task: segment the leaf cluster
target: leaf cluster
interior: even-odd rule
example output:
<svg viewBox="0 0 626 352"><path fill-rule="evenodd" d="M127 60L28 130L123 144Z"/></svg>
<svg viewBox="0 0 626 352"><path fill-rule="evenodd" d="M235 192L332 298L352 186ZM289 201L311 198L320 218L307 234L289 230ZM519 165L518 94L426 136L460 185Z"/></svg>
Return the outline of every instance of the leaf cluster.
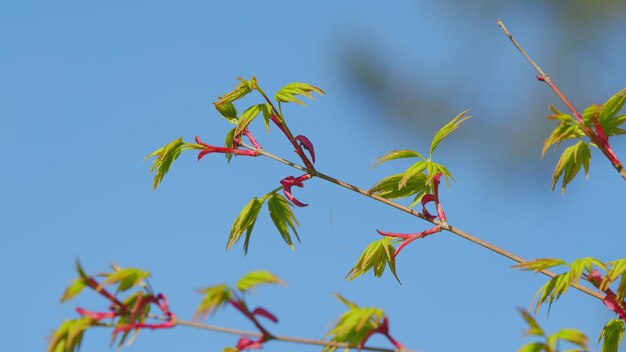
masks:
<svg viewBox="0 0 626 352"><path fill-rule="evenodd" d="M194 150L203 149L203 146L193 143L187 143L183 141L182 136L176 139L146 156L146 159L154 158L152 167L150 168L150 172L156 171L153 181L153 191L159 185L163 178L168 172L172 164L179 156L182 151L187 150Z"/></svg>
<svg viewBox="0 0 626 352"><path fill-rule="evenodd" d="M542 304L547 302L550 307L554 300L558 300L569 288L573 284L578 284L581 278L587 278L595 268L606 269L606 265L597 259L589 257L577 259L570 264L560 259L548 258L537 259L513 266L522 270L528 270L537 272L557 267L565 267L566 271L552 278L537 291L536 298L538 296L535 309L537 313Z"/></svg>
<svg viewBox="0 0 626 352"><path fill-rule="evenodd" d="M568 328L562 329L553 334L547 335L532 316L526 311L522 309L518 309L523 318L529 326L529 330L524 334L527 336L534 336L540 339L539 341L531 342L521 347L517 352L558 352L561 342L567 342L577 347L563 351L565 352L578 352L589 351L588 344L588 338L579 330Z"/></svg>
<svg viewBox="0 0 626 352"><path fill-rule="evenodd" d="M96 321L88 317L77 318L79 319L64 320L50 338L47 349L47 352L78 352L80 349L85 331L91 327L101 325Z"/></svg>
<svg viewBox="0 0 626 352"><path fill-rule="evenodd" d="M259 199L255 197L244 207L235 220L232 226L226 246L228 251L239 239L245 232L245 238L243 248L245 253L247 253L249 246L250 237L258 216L264 203L267 203L270 217L281 237L290 248L294 250L291 234L295 235L297 240L300 241L296 228L299 224L292 209L293 205L282 195L274 191L267 194Z"/></svg>
<svg viewBox="0 0 626 352"><path fill-rule="evenodd" d="M220 284L197 290L204 295L201 302L197 308L195 314L195 318L203 318L210 314L214 313L218 309L227 305L234 299L240 302L245 302L243 298L243 294L254 291L257 286L267 284L275 284L284 285L285 283L271 272L262 270L251 272L245 275L235 284L235 289L225 284Z"/></svg>
<svg viewBox="0 0 626 352"><path fill-rule="evenodd" d="M331 341L341 343L346 343L353 347L358 346L370 332L378 327L383 321L385 314L381 309L373 307L360 307L335 292L335 296L348 307L348 310L341 315L334 326L326 335ZM338 347L330 346L325 346L322 351L327 352L335 351Z"/></svg>
<svg viewBox="0 0 626 352"><path fill-rule="evenodd" d="M558 124L544 142L542 150L542 158L551 147L558 148L563 141L574 139L579 139L577 143L564 150L556 166L552 178L552 190L562 176L562 192L564 192L567 186L575 177L583 166L587 177L591 157L590 146L598 147L594 144L583 141L583 138L586 134L584 128L591 130L595 128L597 135L611 136L620 135L626 132L621 126L626 122L626 114L617 115L622 109L626 100L626 88L610 98L603 104L592 105L586 108L582 115L582 123L571 115L562 112L550 105L553 113L546 118L558 121Z"/></svg>
<svg viewBox="0 0 626 352"><path fill-rule="evenodd" d="M387 199L396 199L415 196L410 206L413 207L420 202L423 196L433 192L432 182L436 175L441 172L445 178L448 185L450 179L454 181L452 174L446 167L431 160L433 153L442 140L444 139L459 127L461 123L469 118L466 110L458 115L440 129L435 135L431 143L429 158L425 158L422 154L412 150L394 150L376 159L373 167L377 166L385 162L392 160L411 158L418 158L419 160L411 165L402 173L389 176L384 178L376 183L369 191L370 194L375 194Z"/></svg>
<svg viewBox="0 0 626 352"><path fill-rule="evenodd" d="M350 281L362 275L372 269L376 277L381 277L383 274L386 267L389 266L390 270L398 282L400 282L396 272L394 253L395 249L393 244L398 241L386 236L379 240L371 243L366 247L357 261L353 268L352 267L346 276L346 278Z"/></svg>

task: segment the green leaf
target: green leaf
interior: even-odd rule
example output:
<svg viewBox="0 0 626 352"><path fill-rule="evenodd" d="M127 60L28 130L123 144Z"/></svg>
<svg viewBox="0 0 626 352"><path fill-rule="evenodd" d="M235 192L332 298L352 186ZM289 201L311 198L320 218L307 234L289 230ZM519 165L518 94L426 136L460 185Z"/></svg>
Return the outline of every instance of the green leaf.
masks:
<svg viewBox="0 0 626 352"><path fill-rule="evenodd" d="M60 324L60 325L51 337L47 348L47 352L75 352L79 351L85 331L92 326L100 325L98 323L90 318L84 317L78 319L70 320L66 320Z"/></svg>
<svg viewBox="0 0 626 352"><path fill-rule="evenodd" d="M226 247L228 251L239 239L244 232L248 232L246 236L248 241L251 232L262 206L263 202L258 199L259 198L254 197L242 210L233 223ZM243 251L247 252L246 247Z"/></svg>
<svg viewBox="0 0 626 352"><path fill-rule="evenodd" d="M423 195L430 187L425 183L426 175L422 173L417 173L406 180L404 187L400 187L400 181L404 178L404 174L396 174L385 178L377 182L368 192L371 194L375 194L386 199L394 199L403 198L415 195Z"/></svg>
<svg viewBox="0 0 626 352"><path fill-rule="evenodd" d="M625 326L625 322L619 319L612 319L604 326L601 332L598 342L602 341L602 352L617 352L622 342L624 336Z"/></svg>
<svg viewBox="0 0 626 352"><path fill-rule="evenodd" d="M263 284L276 284L285 285L284 281L279 278L270 272L261 270L248 273L244 276L238 281L236 286L239 291L245 292L255 288L257 286Z"/></svg>
<svg viewBox="0 0 626 352"><path fill-rule="evenodd" d="M354 267L350 270L346 276L346 278L350 281L372 269L373 269L375 277L381 277L387 265L389 265L391 271L398 282L400 282L397 276L395 266L395 261L393 257L394 249L390 237L385 236L381 240L375 241L369 244L362 253Z"/></svg>
<svg viewBox="0 0 626 352"><path fill-rule="evenodd" d="M569 265L570 269L568 273L568 281L573 284L578 284L582 276L591 273L594 267L594 265L601 268L605 268L605 265L597 259L589 257L584 258L576 259Z"/></svg>
<svg viewBox="0 0 626 352"><path fill-rule="evenodd" d="M279 102L286 102L284 103L294 102L300 105L305 106L304 102L303 102L295 96L299 95L305 96L311 99L315 99L311 93L314 92L322 95L326 93L322 89L305 83L295 82L287 85L282 88L277 92L275 96L275 100Z"/></svg>
<svg viewBox="0 0 626 352"><path fill-rule="evenodd" d="M583 112L583 120L586 126L594 126L596 120L598 120L603 109L603 105L594 104L586 108Z"/></svg>
<svg viewBox="0 0 626 352"><path fill-rule="evenodd" d="M218 98L218 101L214 103L217 109L221 112L219 107L217 106L221 105L231 103L243 97L252 91L257 88L257 81L255 77L253 77L249 80L245 80L240 77L236 78L240 81L240 84L236 86L234 90Z"/></svg>
<svg viewBox="0 0 626 352"><path fill-rule="evenodd" d="M237 123L237 126L235 130L235 136L239 136L246 130L248 126L257 116L260 112L264 110L266 104L258 104L252 106L243 112L240 117Z"/></svg>
<svg viewBox="0 0 626 352"><path fill-rule="evenodd" d="M460 124L470 118L467 116L468 110L465 110L450 121L446 124L437 132L432 141L430 149L430 154L431 158L434 151L440 142L460 126Z"/></svg>
<svg viewBox="0 0 626 352"><path fill-rule="evenodd" d="M405 188L410 180L416 178L422 178L416 175L421 174L427 167L431 165L431 162L427 161L418 161L406 169L402 175L402 177L398 183L398 190ZM424 184L426 185L428 184L427 177L424 177Z"/></svg>
<svg viewBox="0 0 626 352"><path fill-rule="evenodd" d="M270 216L273 222L283 239L292 250L294 249L290 233L290 228L299 242L300 240L296 228L299 224L291 208L292 204L286 200L283 196L277 193L272 193L268 198L267 204L269 209Z"/></svg>
<svg viewBox="0 0 626 352"><path fill-rule="evenodd" d="M567 264L566 262L560 259L550 258L541 258L535 259L530 261L518 264L513 266L513 268L517 268L523 270L531 270L537 272L554 267L559 266L566 266Z"/></svg>
<svg viewBox="0 0 626 352"><path fill-rule="evenodd" d="M384 312L380 309L372 307L359 307L355 304L338 295L336 295L343 303L348 305L349 309L340 316L335 325L326 335L333 342L347 343L352 346L357 346L369 332L378 327L383 321L385 317ZM335 351L338 347L325 346L322 351L327 352Z"/></svg>
<svg viewBox="0 0 626 352"><path fill-rule="evenodd" d="M538 342L531 342L521 347L517 352L542 352L540 351L553 352L548 350L544 343Z"/></svg>
<svg viewBox="0 0 626 352"><path fill-rule="evenodd" d="M235 128L234 128L229 130L229 131L226 135L226 137L224 145L226 148L234 148L235 130ZM225 156L228 162L232 161L233 153L225 153Z"/></svg>
<svg viewBox="0 0 626 352"><path fill-rule="evenodd" d="M262 104L264 105L262 110L263 114L266 131L268 134L269 132L270 122L272 115L273 108L272 107L270 104Z"/></svg>
<svg viewBox="0 0 626 352"><path fill-rule="evenodd" d="M518 308L518 310L528 325L529 326L529 330L525 333L525 335L534 336L545 336L545 334L543 330L532 316L524 309Z"/></svg>
<svg viewBox="0 0 626 352"><path fill-rule="evenodd" d="M555 341L554 345L551 346L555 348L557 347L556 341L560 340L562 341L566 341L579 347L585 350L589 350L587 345L588 343L588 339L585 334L580 331L576 329L569 328L565 328L560 330L552 335L548 338L548 342Z"/></svg>
<svg viewBox="0 0 626 352"><path fill-rule="evenodd" d="M603 278L602 282L599 287L600 290L605 291L609 288L610 284L614 282L621 276L620 284L617 293L617 300L621 301L626 294L626 281L624 277L624 273L626 272L626 258L623 258L609 263L610 267L606 274Z"/></svg>
<svg viewBox="0 0 626 352"><path fill-rule="evenodd" d="M237 124L238 119L237 115L237 111L233 103L231 102L227 102L220 104L214 103L214 105L216 109L219 113L231 123L233 124Z"/></svg>
<svg viewBox="0 0 626 352"><path fill-rule="evenodd" d="M199 292L204 294L201 302L194 313L194 317L202 319L208 315L214 312L219 308L227 304L233 295L232 289L226 285L222 284L218 285L209 287L199 290Z"/></svg>
<svg viewBox="0 0 626 352"><path fill-rule="evenodd" d="M358 308L358 305L357 305L351 301L342 296L338 293L333 293L334 296L349 308L351 309Z"/></svg>
<svg viewBox="0 0 626 352"><path fill-rule="evenodd" d="M203 149L204 147L197 144L187 143L183 142L182 137L180 137L167 144L163 147L156 150L147 156L146 159L155 157L150 172L157 170L153 182L153 190L157 188L157 187L169 170L173 161L177 159L181 152L181 151L193 149Z"/></svg>
<svg viewBox="0 0 626 352"><path fill-rule="evenodd" d="M573 118L571 115L564 113L560 111L556 108L550 104L549 108L553 113L552 115L548 115L547 118L549 119L556 120L567 123L568 124L576 124L578 123L577 119Z"/></svg>
<svg viewBox="0 0 626 352"><path fill-rule="evenodd" d="M450 179L455 182L456 182L450 171L447 168L440 164L434 162L432 163L435 169L434 173L435 175L439 172L441 172L442 173L444 177L446 182L446 186L450 187L449 186L449 181Z"/></svg>
<svg viewBox="0 0 626 352"><path fill-rule="evenodd" d="M601 125L613 118L621 111L626 101L626 89L624 89L619 92L610 98L604 103L602 111L599 118L599 121Z"/></svg>
<svg viewBox="0 0 626 352"><path fill-rule="evenodd" d="M106 275L106 279L104 280L103 285L107 285L118 284L117 291L122 292L132 288L136 286L141 286L145 285L145 280L150 276L149 272L134 268L121 268L114 266L114 271L111 273Z"/></svg>
<svg viewBox="0 0 626 352"><path fill-rule="evenodd" d="M579 138L585 136L585 134L578 124L573 124L561 123L556 127L548 138L544 142L542 150L541 157L543 157L550 147L556 144L555 149L559 147L562 142L568 139Z"/></svg>
<svg viewBox="0 0 626 352"><path fill-rule="evenodd" d="M554 190L556 184L561 176L563 174L562 187L562 192L565 192L566 186L575 178L581 167L584 167L587 176L588 174L589 166L591 155L589 144L581 140L576 144L565 149L555 168L552 178L552 190Z"/></svg>
<svg viewBox="0 0 626 352"><path fill-rule="evenodd" d="M418 157L425 161L426 159L419 153L415 151L411 150L393 150L388 153L382 156L378 157L372 167L375 167L379 165L384 162L397 159L406 158Z"/></svg>
<svg viewBox="0 0 626 352"><path fill-rule="evenodd" d="M71 284L67 287L63 294L61 298L61 302L65 302L70 300L79 294L87 285L84 279L82 278L78 278L73 280Z"/></svg>

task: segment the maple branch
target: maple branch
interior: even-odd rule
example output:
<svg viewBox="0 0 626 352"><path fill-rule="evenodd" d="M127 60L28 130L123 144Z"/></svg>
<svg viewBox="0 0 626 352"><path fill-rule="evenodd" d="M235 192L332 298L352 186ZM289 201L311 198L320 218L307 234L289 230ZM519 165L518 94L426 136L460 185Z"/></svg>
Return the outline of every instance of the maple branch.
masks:
<svg viewBox="0 0 626 352"><path fill-rule="evenodd" d="M544 82L549 86L572 113L578 121L581 128L588 137L603 153L622 177L626 180L626 170L621 162L614 153L608 144L608 140L603 140L591 127L586 125L582 115L554 82L550 76L544 72L541 68L529 55L521 46L505 26L500 18L496 22L503 32L518 50L528 61L538 73L537 78L540 81Z"/></svg>
<svg viewBox="0 0 626 352"><path fill-rule="evenodd" d="M447 231L514 261L520 264L529 262L527 260L493 244L490 243L452 226L446 222L430 219L424 215L410 208L406 207L348 183L327 175L317 170L311 175L325 180L380 202L414 216L439 226L443 230ZM292 167L299 170L307 172L306 168L293 162L263 150L259 150L259 154ZM580 291L598 299L603 300L605 296L589 288L573 282L570 286ZM558 276L554 272L547 270L538 271L551 278ZM242 143L241 146L248 149L253 147Z"/></svg>
<svg viewBox="0 0 626 352"><path fill-rule="evenodd" d="M200 329L241 336L260 338L263 336L262 333L228 328L196 322L176 319L174 322L175 325L185 326ZM329 346L341 348L348 348L357 349L357 346L351 346L347 343L334 342L330 341L312 339L296 337L272 335L271 340L321 346ZM359 350L385 352L413 352L409 350L399 350L375 347L364 346ZM155 316L151 316L151 318L162 319L161 317Z"/></svg>

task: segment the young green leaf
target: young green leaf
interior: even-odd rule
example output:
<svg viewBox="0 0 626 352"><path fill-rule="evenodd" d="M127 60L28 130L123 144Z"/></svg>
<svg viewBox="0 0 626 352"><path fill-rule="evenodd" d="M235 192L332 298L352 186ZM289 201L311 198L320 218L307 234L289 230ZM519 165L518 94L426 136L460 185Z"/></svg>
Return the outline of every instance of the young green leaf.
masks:
<svg viewBox="0 0 626 352"><path fill-rule="evenodd" d="M371 243L367 246L357 261L354 267L350 270L346 276L346 278L350 281L372 269L373 269L375 277L381 277L387 265L398 282L400 282L396 274L395 261L393 256L394 250L391 237L383 237L382 239Z"/></svg>
<svg viewBox="0 0 626 352"><path fill-rule="evenodd" d="M315 99L311 93L314 92L322 95L326 93L322 89L305 83L295 82L287 85L282 88L277 92L275 96L275 100L279 102L286 102L284 103L294 102L300 105L305 106L304 102L303 102L295 96L299 95L305 96L311 99Z"/></svg>
<svg viewBox="0 0 626 352"><path fill-rule="evenodd" d="M235 130L235 136L239 136L245 131L248 126L257 116L260 112L264 110L266 104L258 104L252 106L243 112L240 117L237 123L237 126Z"/></svg>
<svg viewBox="0 0 626 352"><path fill-rule="evenodd" d="M51 336L46 352L78 352L80 348L85 331L92 326L99 325L97 322L87 317L71 320L65 320Z"/></svg>
<svg viewBox="0 0 626 352"><path fill-rule="evenodd" d="M234 143L235 135L235 129L237 128L231 128L226 135L225 143L224 144L225 148L233 148L235 147ZM226 157L228 163L232 160L233 154L234 153L225 153L225 157Z"/></svg>
<svg viewBox="0 0 626 352"><path fill-rule="evenodd" d="M296 228L299 224L291 208L292 204L285 198L281 195L277 193L272 193L268 198L267 203L269 210L270 216L273 222L283 239L292 250L294 250L293 242L292 241L290 231L291 230L299 241L300 241Z"/></svg>
<svg viewBox="0 0 626 352"><path fill-rule="evenodd" d="M593 104L595 105L588 106L583 112L583 120L586 126L594 126L595 121L598 120L603 109L603 105ZM572 123L575 124L577 123Z"/></svg>
<svg viewBox="0 0 626 352"><path fill-rule="evenodd" d="M236 86L234 90L218 98L218 102L213 103L221 114L220 108L216 106L231 103L243 97L252 91L257 88L257 81L255 77L253 77L249 80L245 80L240 77L236 78L240 81L240 84Z"/></svg>
<svg viewBox="0 0 626 352"><path fill-rule="evenodd" d="M432 141L430 149L430 157L432 160L432 155L439 143L451 133L459 127L461 123L470 118L470 116L467 116L468 110L465 110L450 121L446 124L437 132Z"/></svg>
<svg viewBox="0 0 626 352"><path fill-rule="evenodd" d="M424 161L426 160L421 154L415 151L411 150L393 150L388 153L382 156L378 157L372 167L375 167L379 165L384 162L397 159L417 157L422 159Z"/></svg>
<svg viewBox="0 0 626 352"><path fill-rule="evenodd" d="M122 292L132 288L136 286L141 286L145 285L145 280L150 276L149 272L134 268L119 268L114 266L114 271L106 275L106 279L104 280L103 285L119 284L117 288L117 292Z"/></svg>
<svg viewBox="0 0 626 352"><path fill-rule="evenodd" d="M350 309L358 308L358 305L342 296L338 293L333 293L333 295Z"/></svg>
<svg viewBox="0 0 626 352"><path fill-rule="evenodd" d="M398 190L405 188L410 180L416 177L421 178L419 175L432 163L429 161L418 161L406 169L402 175L402 177L398 183ZM427 180L427 175L424 175L424 185L428 185L429 183Z"/></svg>
<svg viewBox="0 0 626 352"><path fill-rule="evenodd" d="M263 201L255 197L242 209L242 210L233 223L226 247L228 251L239 239L245 230L246 233L246 243L249 239L250 235L262 206ZM245 246L244 251L247 252L247 246Z"/></svg>
<svg viewBox="0 0 626 352"><path fill-rule="evenodd" d="M377 182L369 191L370 194L375 194L387 199L394 199L403 198L415 195L423 195L430 187L425 183L426 175L422 173L417 173L406 180L404 187L400 187L400 181L404 178L404 174L396 174L385 178Z"/></svg>
<svg viewBox="0 0 626 352"><path fill-rule="evenodd" d="M254 271L249 273L244 276L238 281L236 286L241 292L245 292L253 289L257 286L263 284L276 284L285 285L284 281L279 278L270 272L261 270L259 271Z"/></svg>
<svg viewBox="0 0 626 352"><path fill-rule="evenodd" d="M604 326L599 337L598 342L602 341L602 352L617 352L622 342L624 336L625 328L625 324L623 320L617 319L612 319Z"/></svg>
<svg viewBox="0 0 626 352"><path fill-rule="evenodd" d="M194 317L198 319L203 319L209 314L216 311L219 308L227 304L233 295L232 289L226 285L222 284L218 285L209 287L199 290L200 293L204 294L201 302L194 313Z"/></svg>
<svg viewBox="0 0 626 352"><path fill-rule="evenodd" d="M87 285L84 279L82 278L77 278L72 281L72 282L66 289L63 294L61 298L61 302L65 302L68 301L78 295Z"/></svg>
<svg viewBox="0 0 626 352"><path fill-rule="evenodd" d="M571 182L583 166L587 177L588 175L589 165L591 157L591 153L589 148L589 144L581 140L576 144L565 149L555 168L552 178L552 190L554 190L556 184L561 176L563 174L562 187L562 192L565 192L567 184Z"/></svg>
<svg viewBox="0 0 626 352"><path fill-rule="evenodd" d="M605 269L605 265L600 261L594 258L588 257L576 259L569 265L570 269L568 273L568 282L578 284L580 279L584 275L588 275L593 271L594 266Z"/></svg>
<svg viewBox="0 0 626 352"><path fill-rule="evenodd" d="M237 124L238 119L237 115L237 111L233 103L231 102L227 102L220 104L214 103L215 108L216 108L221 115L231 123L233 124Z"/></svg>
<svg viewBox="0 0 626 352"><path fill-rule="evenodd" d="M588 339L585 334L580 331L576 329L569 328L565 328L558 331L547 338L547 343L555 352L562 341L566 341L581 348L581 349L575 351L589 351L588 345Z"/></svg>
<svg viewBox="0 0 626 352"><path fill-rule="evenodd" d="M537 272L554 267L559 266L567 266L566 262L560 259L550 258L541 258L535 259L530 261L518 264L513 266L513 268L518 268L522 270L531 270Z"/></svg>
<svg viewBox="0 0 626 352"><path fill-rule="evenodd" d="M555 149L559 147L561 143L565 140L575 138L580 138L586 135L585 134L578 124L560 123L553 131L551 134L544 142L541 155L542 158L551 146L556 145Z"/></svg>
<svg viewBox="0 0 626 352"><path fill-rule="evenodd" d="M599 287L599 290L606 291L612 283L616 281L621 276L619 287L616 293L616 299L619 301L623 300L624 296L626 296L626 278L624 277L626 272L626 258L624 258L608 263L610 267L603 279Z"/></svg>
<svg viewBox="0 0 626 352"><path fill-rule="evenodd" d="M578 122L576 119L569 114L564 113L560 111L556 108L550 104L549 109L554 113L552 114L547 116L547 118L552 120L556 120L569 124L577 124Z"/></svg>
<svg viewBox="0 0 626 352"><path fill-rule="evenodd" d="M156 150L147 156L146 159L155 157L150 172L152 172L156 169L156 173L154 177L153 186L153 190L157 188L157 187L169 170L173 161L177 159L181 152L181 151L193 149L203 149L203 146L196 144L183 142L182 137L180 137L167 144L163 147Z"/></svg>
<svg viewBox="0 0 626 352"><path fill-rule="evenodd" d="M619 92L610 98L603 104L603 108L601 113L599 117L599 121L601 125L613 118L621 111L626 101L626 89L624 89Z"/></svg>
<svg viewBox="0 0 626 352"><path fill-rule="evenodd" d="M525 333L525 335L532 336L545 336L545 334L543 330L532 316L524 309L518 308L518 310L522 316L523 318L529 326L529 330Z"/></svg>
<svg viewBox="0 0 626 352"><path fill-rule="evenodd" d="M384 313L381 309L370 307L364 307L362 308L338 295L335 295L344 303L349 302L347 311L341 315L335 325L326 335L331 341L336 342L348 343L351 346L357 347L362 342L366 335L379 326L385 317ZM325 346L322 351L327 352L335 351L338 347L329 346Z"/></svg>

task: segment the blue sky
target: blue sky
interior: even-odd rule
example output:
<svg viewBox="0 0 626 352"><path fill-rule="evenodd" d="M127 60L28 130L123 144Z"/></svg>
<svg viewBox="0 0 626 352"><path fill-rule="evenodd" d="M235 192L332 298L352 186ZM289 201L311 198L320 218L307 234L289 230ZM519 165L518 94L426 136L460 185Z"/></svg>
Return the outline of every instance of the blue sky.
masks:
<svg viewBox="0 0 626 352"><path fill-rule="evenodd" d="M103 308L105 303L88 293L63 306L57 302L73 273L74 260L80 258L88 272L103 272L111 262L151 270L153 287L169 297L174 313L189 319L201 297L193 290L221 282L233 283L247 271L266 268L286 280L288 287L262 287L250 300L275 312L281 321L270 329L277 334L320 338L344 308L331 295L336 291L364 306L378 306L387 312L395 338L418 351L511 350L521 347L524 325L514 307L527 307L544 278L510 269L512 262L445 232L408 246L397 260L402 286L386 275L381 280L369 275L347 283L343 278L368 242L378 239L375 229L400 232L422 231L428 224L316 178L295 192L309 207L296 210L302 241L293 253L283 244L264 212L256 225L248 256L239 247L225 253L226 236L238 211L253 197L264 194L296 171L266 159L238 158L228 165L221 156L209 155L199 163L191 153L180 157L157 191L152 192L147 153L180 136L220 145L229 126L213 109L211 102L237 84L234 77L255 75L266 92L273 92L289 82L302 81L322 87L328 93L305 107L287 106L284 111L293 132L307 135L315 144L319 170L366 189L383 177L406 168L401 161L370 170L372 160L392 149L426 150L437 127L468 107L474 117L440 146L435 157L450 168L458 182L441 192L451 224L527 258L595 256L606 261L624 257L624 241L620 224L625 194L623 182L599 153L594 153L589 180L575 179L565 195L550 191L551 170L559 154L540 159L541 142L552 126L544 120L547 104L559 105L554 94L534 80L534 74L498 29L494 19L500 17L580 106L601 102L626 85L625 48L616 46L624 14L620 7L601 21L570 26L558 5L494 5L486 0L471 7L446 3L401 1L393 3L323 1L318 3L219 1L107 3L21 1L0 5L0 143L3 171L0 175L0 270L4 318L0 322L6 351L45 350L45 337L64 319L76 316L73 307ZM537 317L549 331L568 326L584 330L593 342L610 314L594 299L573 291ZM180 327L170 331L143 332L128 351L159 350L215 351L236 343L236 337ZM267 136L259 123L256 134L268 151L293 159L290 148L275 128ZM365 86L354 65L364 57L383 78L381 91ZM229 308L208 319L208 323L250 330L252 326ZM108 351L109 330L88 331L83 347L85 351ZM410 121L397 116L398 101L424 103L424 110L410 105ZM266 346L266 351L319 350L274 342ZM613 144L618 155L626 155L625 144L618 139ZM386 341L376 337L372 344L384 346Z"/></svg>

